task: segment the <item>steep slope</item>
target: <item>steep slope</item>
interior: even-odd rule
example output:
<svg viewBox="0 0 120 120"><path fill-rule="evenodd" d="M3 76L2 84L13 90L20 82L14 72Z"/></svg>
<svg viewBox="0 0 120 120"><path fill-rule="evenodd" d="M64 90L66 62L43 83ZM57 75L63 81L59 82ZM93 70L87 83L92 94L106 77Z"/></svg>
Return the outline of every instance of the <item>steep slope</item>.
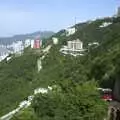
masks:
<svg viewBox="0 0 120 120"><path fill-rule="evenodd" d="M62 74L67 76L66 80L68 78L74 79L74 81L85 80L89 80L94 79L100 83L101 87L105 87L115 89L116 92L114 93L114 97L118 100L120 100L120 91L118 87L120 83L118 84L117 88L114 86L117 80L118 82L120 78L119 75L120 70L119 68L120 44L120 17L114 18L116 17L110 17L108 18L98 19L94 21L90 21L85 23L81 23L76 25L77 32L74 34L68 37L65 34L65 30L62 30L53 36L59 38L59 43L58 47L60 50L61 45L66 45L66 42L69 40L73 40L78 38L83 41L84 45L84 48L90 49L86 56L83 57L73 58L69 56L67 61L66 62L68 65L64 64L66 63L64 62L63 63L65 67L61 68L60 66L57 68L61 69L60 73L62 71L64 71ZM99 46L97 47L88 47L88 44L92 42L99 42ZM64 69L67 69L67 72L65 72ZM105 26L101 27L99 27L103 25ZM69 61L72 59L74 61ZM60 74L60 79L62 77ZM80 76L84 77L82 78L82 80ZM53 60L55 59L53 58L52 58ZM116 95L117 93L117 97Z"/></svg>
<svg viewBox="0 0 120 120"><path fill-rule="evenodd" d="M65 30L62 30L57 33L58 34L56 34L52 36L60 38L60 43L61 41L63 45L64 44L66 43L65 41L69 40L73 40L77 38L78 38L84 42L84 44L85 48L88 44L88 43L93 42L98 42L100 43L106 41L108 39L110 39L111 35L115 33L112 31L117 31L118 33L119 29L119 26L118 25L120 20L119 16L118 18L112 17L109 17L105 18L97 19L93 21L89 21L82 23L76 24L75 26L71 26L76 28L76 33L67 37L65 34ZM106 25L102 27L101 26L105 24L109 24L107 25Z"/></svg>
<svg viewBox="0 0 120 120"><path fill-rule="evenodd" d="M25 55L23 57L17 58L8 64L5 64L1 65L1 86L1 92L2 91L6 89L5 88L4 86L8 86L6 88L9 88L9 93L8 91L6 92L11 100L8 101L13 101L13 98L9 96L9 95L11 91L11 96L15 96L12 94L16 94L20 97L17 100L15 97L16 104L22 100L31 92L34 87L40 86L42 87L56 84L61 86L65 93L66 84L67 85L69 80L70 81L71 81L73 85L80 84L78 85L83 84L87 81L96 80L101 87L109 87L113 89L115 88L118 92L118 86L114 87L115 83L119 80L120 76L119 77L120 69L119 67L120 63L120 46L120 18L103 18L105 19L101 19L90 22L82 23L76 25L77 31L75 34L68 37L66 37L65 33L65 29L52 36L59 38L59 44L57 45L53 45L52 48L49 53L46 57L42 62L43 68L40 73L36 73L32 74L35 69L35 63L32 61L36 61L36 57L32 55L29 56ZM99 42L100 44L98 47L94 48L93 47L89 48L89 52L84 56L73 57L68 55L65 56L59 52L61 45L65 45L68 40L73 40L78 38L81 39L84 43L84 47L87 48L89 47L87 46L89 42ZM15 104L11 106L11 102L7 104L11 107L8 107L7 108L6 102L1 99L1 104L6 105L4 106L5 110L1 113L3 113L8 110L6 110L8 108L9 110L15 106ZM113 23L105 27L100 27L105 21L106 23L110 22ZM115 97L118 101L119 99L119 92L115 93ZM22 85L22 89L20 85L13 81L23 82ZM49 41L45 44L52 44L52 41ZM23 68L22 69L18 65L20 62ZM23 88L25 92L25 94L21 91ZM16 83L15 86L11 87L14 84L12 83ZM14 62L16 64L13 69ZM15 90L19 89L20 92L16 91ZM24 70L26 73L25 75L23 72ZM73 87L72 85L67 88ZM10 69L10 74L8 74L8 73ZM6 71L4 73L4 75L2 71ZM4 93L3 91L3 94L1 93L3 97ZM24 62L24 60L26 61L28 62ZM6 95L4 99L7 97ZM11 79L11 81L8 80Z"/></svg>
<svg viewBox="0 0 120 120"><path fill-rule="evenodd" d="M10 60L7 62L5 61L0 64L0 115L3 115L10 111L14 108L16 108L16 104L18 107L19 102L23 101L33 90L34 88L34 78L35 74L37 71L36 60L37 62L37 56L33 54L25 54L19 57L14 57Z"/></svg>

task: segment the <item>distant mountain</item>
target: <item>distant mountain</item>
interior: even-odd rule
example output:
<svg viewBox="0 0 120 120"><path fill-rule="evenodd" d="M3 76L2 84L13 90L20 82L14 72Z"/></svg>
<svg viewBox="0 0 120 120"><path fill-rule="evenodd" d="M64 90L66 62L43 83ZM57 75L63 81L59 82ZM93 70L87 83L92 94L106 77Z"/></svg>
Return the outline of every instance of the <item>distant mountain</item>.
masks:
<svg viewBox="0 0 120 120"><path fill-rule="evenodd" d="M38 36L40 36L40 39L43 39L48 38L54 34L54 32L50 31L38 31L36 32L27 34L23 34L17 35L10 37L1 37L0 40L0 44L6 44L4 45L9 44L13 43L12 42L21 40L24 41L26 39L33 39Z"/></svg>

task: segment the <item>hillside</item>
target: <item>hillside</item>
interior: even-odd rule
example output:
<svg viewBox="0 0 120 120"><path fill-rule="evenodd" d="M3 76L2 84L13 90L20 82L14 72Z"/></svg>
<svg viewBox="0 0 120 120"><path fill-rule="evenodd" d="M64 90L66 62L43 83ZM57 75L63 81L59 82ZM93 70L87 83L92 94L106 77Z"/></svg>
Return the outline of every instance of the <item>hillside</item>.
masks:
<svg viewBox="0 0 120 120"><path fill-rule="evenodd" d="M6 44L4 45L8 44L12 44L11 43L16 41L23 40L24 41L26 39L34 39L38 36L40 36L41 39L45 39L48 38L54 34L54 32L50 31L40 31L36 32L27 34L23 34L17 35L10 37L1 37L0 40L1 45L2 44Z"/></svg>
<svg viewBox="0 0 120 120"><path fill-rule="evenodd" d="M94 79L99 81L102 86L107 87L113 88L114 86L112 81L111 85L112 84L112 86L109 84L107 82L107 85L101 82L106 82L111 79L114 81L116 76L116 69L120 69L118 68L116 68L118 64L119 59L120 47L119 48L120 44L120 17L116 18L112 17L114 18L109 18L99 19L94 21L83 23L78 24L76 25L77 31L75 34L68 37L65 36L64 31L60 31L60 32L54 35L54 36L59 38L60 40L60 45L65 45L67 40L73 40L78 38L83 41L84 45L84 48L88 49L88 44L92 42L99 42L99 46L97 48L91 47L89 47L89 51L85 57L79 58L77 59L81 61L84 66L83 68L85 68L86 67L89 74L87 74L88 80L90 79ZM111 24L105 27L100 27L103 23L107 23L110 22ZM76 67L79 69L82 67ZM77 62L76 64L78 64ZM76 70L77 72L77 69ZM110 78L111 77L113 78Z"/></svg>
<svg viewBox="0 0 120 120"><path fill-rule="evenodd" d="M54 111L58 102L61 97L64 98L62 102L60 102L57 111L60 111L55 114L58 118L60 112L62 116L61 109L62 107L66 112L68 109L62 106L63 101L65 105L67 99L71 105L71 101L73 105L70 110L77 111L79 108L76 110L76 104L82 104L83 108L79 109L83 109L88 106L88 110L93 108L88 101L92 99L90 96L94 96L95 94L97 100L93 99L95 105L94 107L98 107L94 112L97 116L98 113L102 114L99 108L101 107L105 110L105 108L101 105L105 104L100 101L100 98L97 97L96 91L94 94L94 90L89 88L88 82L93 80L92 84L93 88L96 87L95 83L97 82L97 86L105 87L114 89L114 98L119 101L120 99L119 92L120 94L119 87L119 81L120 75L119 77L120 70L119 66L120 62L120 28L120 18L104 18L100 19L94 21L82 23L76 25L77 31L75 34L68 37L65 36L65 31L63 30L52 36L59 38L59 45L53 45L49 53L46 57L42 62L43 68L40 72L41 73L35 72L36 67L35 65L36 57L31 54L27 56L26 54L18 58L14 59L8 64L5 63L1 65L0 70L1 77L0 81L1 85L1 91L0 97L6 99L8 96L7 102L7 106L5 100L2 99L1 102L2 107L0 106L3 111L1 114L5 113L13 109L13 107L30 94L35 87L45 87L49 85L58 85L61 89L64 96L57 94L58 96L52 94L52 97L59 98L58 101L55 101L49 96L45 96L36 98L38 104L37 105L38 108L36 112L34 106L32 109L35 113L39 117L41 109L41 105L43 105L43 108L46 108L45 104L52 104L50 109ZM75 57L67 55L65 56L59 52L61 45L65 45L68 40L73 40L79 38L84 42L84 48L88 48L87 44L91 42L99 42L99 46L95 48L90 46L88 53L87 51L85 56L81 56ZM87 90L85 86L86 84L89 89L88 91L85 91L87 94L84 93L84 91L80 94L77 92L82 89ZM111 24L105 27L99 27L106 22L111 22ZM42 113L43 117L47 114L50 118L49 112L44 109L42 109L46 114ZM52 44L52 41L47 41L46 45L47 44ZM84 104L83 100L87 98L88 96L88 99ZM80 114L84 116L84 118L86 114L80 112ZM74 96L75 92L77 94L78 98ZM79 99L81 94L83 99ZM100 102L101 106L96 105ZM15 94L19 96L14 98ZM41 99L45 102L40 102ZM32 106L36 105L34 102ZM70 99L74 99L72 102ZM80 102L74 102L78 100ZM46 120L48 118L42 118ZM14 99L15 103L12 102ZM17 84L20 82L22 84ZM24 93L22 92L24 88ZM55 102L55 107L53 104ZM25 75L23 71L25 71ZM70 107L69 105L66 107ZM87 96L82 95L84 94ZM8 95L11 94L11 96ZM13 85L14 82L14 87Z"/></svg>
<svg viewBox="0 0 120 120"><path fill-rule="evenodd" d="M32 84L34 80L35 71L37 71L36 60L37 62L37 56L32 54L32 57L31 54L25 54L20 57L14 57L10 60L8 62L4 61L0 64L0 115L1 115L5 114L18 106L19 102L23 101L26 97L27 95L31 94L31 93L33 89L33 84Z"/></svg>

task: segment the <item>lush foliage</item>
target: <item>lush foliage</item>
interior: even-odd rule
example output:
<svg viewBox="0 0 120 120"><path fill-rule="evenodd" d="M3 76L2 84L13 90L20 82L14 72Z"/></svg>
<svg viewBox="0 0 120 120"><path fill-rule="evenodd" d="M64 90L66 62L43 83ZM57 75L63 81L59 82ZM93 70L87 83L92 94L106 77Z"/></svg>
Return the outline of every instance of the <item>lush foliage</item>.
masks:
<svg viewBox="0 0 120 120"><path fill-rule="evenodd" d="M105 104L105 102L100 99L98 92L96 89L96 84L95 86L94 82L87 82L83 84L79 85L80 84L73 85L73 83L68 83L71 81L67 81L69 82L61 87L65 89L57 88L51 92L50 92L47 94L43 94L36 96L36 97L33 103L33 107L39 119L44 120L100 120L104 118L106 114L107 108L107 104Z"/></svg>
<svg viewBox="0 0 120 120"><path fill-rule="evenodd" d="M24 56L18 57L12 57L14 58L7 62L5 61L0 64L0 115L1 115L5 114L9 112L18 106L19 102L23 101L27 96L33 92L33 84L32 84L34 80L35 75L35 71L37 71L36 64L37 56L35 55L27 54L22 55Z"/></svg>
<svg viewBox="0 0 120 120"><path fill-rule="evenodd" d="M56 117L63 117L60 119L65 119L63 116L63 112L65 112L68 120L69 119L67 115L70 111L70 116L81 116L83 120L87 114L92 120L92 113L95 114L94 118L96 119L96 114L99 118L104 117L100 114L106 110L106 106L100 99L98 94L92 89L96 86L90 88L88 84L87 85L88 81L93 80L97 81L100 86L114 88L114 84L116 80L120 78L120 66L119 68L120 62L120 22L120 18L103 18L105 19L100 19L76 25L77 31L75 34L68 37L67 38L63 29L52 37L59 37L59 45L53 46L46 58L42 61L43 69L37 74L36 63L37 56L32 54L27 54L20 57L14 59L7 63L3 62L0 65L0 115L11 110L21 101L31 93L35 87L46 87L49 85L53 85L55 84L61 86L61 92L59 93L57 92L46 95L42 95L35 98L37 102L32 104L37 106L37 110L34 109L36 114L44 119L52 119L53 115L55 119L59 119ZM87 46L89 42L98 42L101 44L97 47L89 47L89 52L84 55L86 56L77 57L73 57L68 55L64 55L59 52L61 45L66 45L67 40L72 40L77 38L81 39L84 43L84 47L88 48ZM104 22L112 22L112 24L106 27L102 28L98 27ZM51 40L44 45L52 44ZM90 105L87 109L85 105ZM94 106L96 109L96 111L93 110ZM69 80L72 84L68 84ZM50 109L45 109L47 107ZM85 112L84 110L89 110Z"/></svg>

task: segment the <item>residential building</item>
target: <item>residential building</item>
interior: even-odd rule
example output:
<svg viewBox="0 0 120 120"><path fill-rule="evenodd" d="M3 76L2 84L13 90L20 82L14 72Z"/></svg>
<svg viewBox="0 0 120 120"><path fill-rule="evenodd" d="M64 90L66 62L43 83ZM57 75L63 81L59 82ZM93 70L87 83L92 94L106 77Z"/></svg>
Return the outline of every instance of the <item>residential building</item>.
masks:
<svg viewBox="0 0 120 120"><path fill-rule="evenodd" d="M11 52L9 53L15 54L13 53L17 53L21 54L22 53L24 49L24 45L22 41L19 41L15 42L11 43L13 44L7 45L7 49Z"/></svg>
<svg viewBox="0 0 120 120"><path fill-rule="evenodd" d="M22 41L18 41L14 43L13 44L14 53L22 54L23 50L24 50L24 46Z"/></svg>
<svg viewBox="0 0 120 120"><path fill-rule="evenodd" d="M51 39L53 40L53 44L56 44L54 45L58 44L58 38L54 37Z"/></svg>
<svg viewBox="0 0 120 120"><path fill-rule="evenodd" d="M40 40L34 40L34 47L35 49L40 48Z"/></svg>
<svg viewBox="0 0 120 120"><path fill-rule="evenodd" d="M83 51L84 53L85 49L83 49L83 42L78 39L77 40L69 41L67 42L67 46L63 46L60 50L61 53L65 54L69 54L74 56L83 55Z"/></svg>
<svg viewBox="0 0 120 120"><path fill-rule="evenodd" d="M0 61L4 60L9 54L9 52L6 48L2 47L0 47Z"/></svg>
<svg viewBox="0 0 120 120"><path fill-rule="evenodd" d="M69 41L67 42L68 46L68 49L73 51L78 50L82 50L83 48L83 42L78 39L77 40Z"/></svg>
<svg viewBox="0 0 120 120"><path fill-rule="evenodd" d="M30 46L31 44L31 40L30 39L26 39L25 42L24 46L25 48Z"/></svg>
<svg viewBox="0 0 120 120"><path fill-rule="evenodd" d="M66 36L68 36L73 35L76 31L75 27L71 28L67 28L66 31Z"/></svg>
<svg viewBox="0 0 120 120"><path fill-rule="evenodd" d="M31 48L34 48L34 40L31 40Z"/></svg>
<svg viewBox="0 0 120 120"><path fill-rule="evenodd" d="M35 41L34 39L34 44L33 48L37 49L41 47L42 45L42 40L36 39Z"/></svg>

